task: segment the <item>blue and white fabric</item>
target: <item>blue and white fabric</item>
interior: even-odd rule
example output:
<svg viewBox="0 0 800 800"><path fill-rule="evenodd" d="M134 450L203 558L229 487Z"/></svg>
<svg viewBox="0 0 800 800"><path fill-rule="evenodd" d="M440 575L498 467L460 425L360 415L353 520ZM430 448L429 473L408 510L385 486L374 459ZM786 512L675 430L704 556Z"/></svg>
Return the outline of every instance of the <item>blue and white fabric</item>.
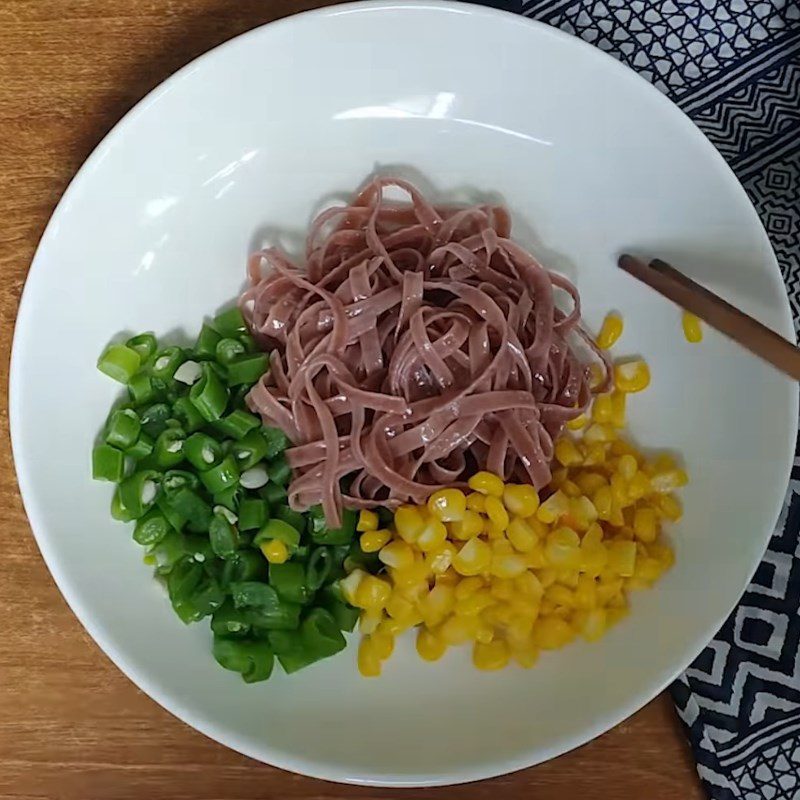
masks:
<svg viewBox="0 0 800 800"><path fill-rule="evenodd" d="M727 160L752 199L776 251L794 314L796 330L800 330L800 3L789 0L660 0L486 0L486 4L524 14L580 37L629 65L674 100L696 123ZM798 451L782 515L760 567L740 603L710 644L672 687L672 696L688 731L701 780L713 800L800 800L800 455Z"/></svg>

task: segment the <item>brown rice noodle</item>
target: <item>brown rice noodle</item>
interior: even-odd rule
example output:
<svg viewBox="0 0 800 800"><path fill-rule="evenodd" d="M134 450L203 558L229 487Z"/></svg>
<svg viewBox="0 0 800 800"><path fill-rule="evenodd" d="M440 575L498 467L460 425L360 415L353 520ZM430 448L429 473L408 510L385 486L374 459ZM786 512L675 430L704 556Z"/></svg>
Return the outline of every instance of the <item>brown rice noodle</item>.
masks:
<svg viewBox="0 0 800 800"><path fill-rule="evenodd" d="M328 525L340 525L341 509L420 503L440 487L461 486L474 471L486 469L504 478L543 487L550 481L554 442L566 422L585 410L593 392L607 388L609 362L580 327L580 303L576 288L566 279L545 269L532 255L510 239L510 219L506 209L484 205L462 208L435 208L408 181L380 177L370 182L349 206L329 209L317 217L308 236L305 267L294 265L282 252L269 248L251 255L248 267L250 285L239 302L253 333L269 354L270 369L248 394L248 405L269 425L281 428L294 444L286 453L294 474L288 492L290 506L297 511L322 503ZM398 205L385 200L386 187L398 187L410 196L410 204ZM602 364L605 376L594 389L590 388L590 362ZM555 288L572 298L568 313L555 306Z"/></svg>

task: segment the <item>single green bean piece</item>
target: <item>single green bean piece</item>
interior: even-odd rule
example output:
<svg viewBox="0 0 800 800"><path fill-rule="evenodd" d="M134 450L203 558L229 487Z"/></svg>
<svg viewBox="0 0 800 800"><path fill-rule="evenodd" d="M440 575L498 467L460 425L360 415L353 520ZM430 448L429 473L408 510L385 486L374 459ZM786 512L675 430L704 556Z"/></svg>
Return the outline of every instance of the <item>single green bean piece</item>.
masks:
<svg viewBox="0 0 800 800"><path fill-rule="evenodd" d="M258 430L251 430L231 445L231 452L241 472L254 466L266 456L267 448L267 444L264 438Z"/></svg>
<svg viewBox="0 0 800 800"><path fill-rule="evenodd" d="M207 324L203 324L197 339L194 350L195 356L202 359L207 359L214 358L217 344L222 338L219 333Z"/></svg>
<svg viewBox="0 0 800 800"><path fill-rule="evenodd" d="M211 546L215 554L221 558L226 559L230 558L236 553L239 543L237 529L220 513L215 513L213 516L209 525L209 537Z"/></svg>
<svg viewBox="0 0 800 800"><path fill-rule="evenodd" d="M164 491L168 496L182 488L196 489L199 487L199 479L195 474L189 471L185 470L170 469L163 474L162 487Z"/></svg>
<svg viewBox="0 0 800 800"><path fill-rule="evenodd" d="M171 603L179 618L185 623L197 621L217 610L224 603L225 596L220 586L207 573L202 564L190 556L186 556L176 563L170 571L167 580L167 587Z"/></svg>
<svg viewBox="0 0 800 800"><path fill-rule="evenodd" d="M241 343L245 346L246 352L250 353L254 353L258 351L258 346L256 341L252 335L246 333L239 336L238 338Z"/></svg>
<svg viewBox="0 0 800 800"><path fill-rule="evenodd" d="M175 514L183 518L191 531L198 532L207 531L212 517L212 510L208 503L196 492L188 488L181 488L167 496L166 501L171 507Z"/></svg>
<svg viewBox="0 0 800 800"><path fill-rule="evenodd" d="M112 344L102 353L97 363L98 369L102 372L120 383L127 384L139 369L141 365L141 359L139 353L135 350L122 344Z"/></svg>
<svg viewBox="0 0 800 800"><path fill-rule="evenodd" d="M163 539L171 531L171 526L162 512L157 508L153 508L137 521L133 535L134 540L141 545L150 546L156 544Z"/></svg>
<svg viewBox="0 0 800 800"><path fill-rule="evenodd" d="M307 651L313 656L315 661L334 655L344 649L346 642L336 621L329 611L323 608L317 607L310 610L303 621L300 628L301 636Z"/></svg>
<svg viewBox="0 0 800 800"><path fill-rule="evenodd" d="M272 517L287 523L299 531L302 536L306 528L306 519L304 514L293 510L287 505L282 504L274 509Z"/></svg>
<svg viewBox="0 0 800 800"><path fill-rule="evenodd" d="M291 603L305 604L309 602L313 595L306 582L306 572L302 563L288 561L282 564L270 564L269 571L269 582L281 598Z"/></svg>
<svg viewBox="0 0 800 800"><path fill-rule="evenodd" d="M233 487L238 486L239 478L239 471L233 457L229 455L224 458L220 463L200 473L199 478L210 494L215 495Z"/></svg>
<svg viewBox="0 0 800 800"><path fill-rule="evenodd" d="M126 346L138 353L140 357L141 364L146 364L157 350L157 340L153 333L149 332L145 332L132 337L126 342Z"/></svg>
<svg viewBox="0 0 800 800"><path fill-rule="evenodd" d="M259 495L269 503L271 508L281 504L285 504L287 500L287 492L286 487L272 483L268 483L259 490Z"/></svg>
<svg viewBox="0 0 800 800"><path fill-rule="evenodd" d="M120 483L119 490L119 497L122 505L134 519L138 519L144 515L154 503L160 488L161 475L153 470L143 469L137 471Z"/></svg>
<svg viewBox="0 0 800 800"><path fill-rule="evenodd" d="M263 353L245 355L235 358L227 363L228 370L227 379L228 386L249 385L256 383L266 371L268 366L267 356Z"/></svg>
<svg viewBox="0 0 800 800"><path fill-rule="evenodd" d="M222 491L213 495L214 505L223 506L237 515L238 509L243 493L242 487L238 485L233 485Z"/></svg>
<svg viewBox="0 0 800 800"><path fill-rule="evenodd" d="M186 524L186 519L180 514L176 512L171 503L167 501L168 494L163 490L156 500L156 506L173 529L180 532ZM163 488L163 480L162 482L162 490Z"/></svg>
<svg viewBox="0 0 800 800"><path fill-rule="evenodd" d="M255 546L259 547L263 544L273 540L280 540L286 545L290 554L295 552L300 542L300 532L295 528L284 521L272 518L268 520L255 536L253 542Z"/></svg>
<svg viewBox="0 0 800 800"><path fill-rule="evenodd" d="M246 618L246 612L236 608L232 600L230 598L225 601L221 607L214 612L211 622L211 629L214 634L221 637L228 637L239 638L247 635L250 631L251 627Z"/></svg>
<svg viewBox="0 0 800 800"><path fill-rule="evenodd" d="M126 450L126 455L138 462L139 461L151 455L154 449L154 442L152 438L142 431L139 435L135 443Z"/></svg>
<svg viewBox="0 0 800 800"><path fill-rule="evenodd" d="M158 397L158 392L154 381L150 376L143 372L139 372L132 377L128 384L128 390L131 400L138 406L154 401Z"/></svg>
<svg viewBox="0 0 800 800"><path fill-rule="evenodd" d="M265 630L283 630L296 629L299 624L301 606L284 600L278 596L276 590L267 584L253 581L233 583L229 586L236 609L246 608L248 612L247 617L253 626Z"/></svg>
<svg viewBox="0 0 800 800"><path fill-rule="evenodd" d="M120 497L119 485L117 486L112 497L110 512L113 519L123 522L132 522L135 518L123 504Z"/></svg>
<svg viewBox="0 0 800 800"><path fill-rule="evenodd" d="M93 479L113 482L118 483L123 480L125 469L125 456L120 450L108 444L102 444L95 447L92 452L92 473Z"/></svg>
<svg viewBox="0 0 800 800"><path fill-rule="evenodd" d="M267 447L264 457L269 460L274 458L288 448L291 444L291 442L284 432L279 428L264 426L261 432L266 443Z"/></svg>
<svg viewBox="0 0 800 800"><path fill-rule="evenodd" d="M140 417L142 430L150 436L156 438L167 426L167 422L171 417L171 411L169 407L166 403L156 403L147 407L141 412Z"/></svg>
<svg viewBox="0 0 800 800"><path fill-rule="evenodd" d="M311 664L316 660L306 647L304 640L299 630L289 630L285 631L270 631L268 635L269 642L282 668L287 674L291 674Z"/></svg>
<svg viewBox="0 0 800 800"><path fill-rule="evenodd" d="M267 680L272 673L274 662L274 657L269 643L262 639L250 640L227 639L215 635L213 643L213 654L215 659L223 668L240 673L245 683L251 683Z"/></svg>
<svg viewBox="0 0 800 800"><path fill-rule="evenodd" d="M183 429L190 433L200 430L206 423L206 421L187 395L178 398L174 401L173 408L173 413Z"/></svg>
<svg viewBox="0 0 800 800"><path fill-rule="evenodd" d="M161 540L149 549L148 554L154 558L156 566L156 570L160 575L168 574L176 563L186 555L186 538L183 534L176 530L172 530Z"/></svg>
<svg viewBox="0 0 800 800"><path fill-rule="evenodd" d="M154 357L151 367L151 373L153 377L166 381L171 381L177 369L186 359L184 352L181 347L172 346L160 350Z"/></svg>
<svg viewBox="0 0 800 800"><path fill-rule="evenodd" d="M178 465L184 458L184 445L186 438L186 434L181 428L175 427L168 427L159 435L155 443L155 455L156 463L160 469L169 469Z"/></svg>
<svg viewBox="0 0 800 800"><path fill-rule="evenodd" d="M312 551L306 566L306 584L312 592L318 590L326 581L330 575L333 563L333 556L332 549L327 547L317 547Z"/></svg>
<svg viewBox="0 0 800 800"><path fill-rule="evenodd" d="M234 337L247 333L247 326L239 308L233 307L217 315L214 319L213 327L217 331L224 337Z"/></svg>
<svg viewBox="0 0 800 800"><path fill-rule="evenodd" d="M328 528L324 513L321 506L313 506L308 510L309 530L312 541L317 544L337 545L350 543L354 538L357 519L357 512L351 509L343 509L342 516L342 525L338 528Z"/></svg>
<svg viewBox="0 0 800 800"><path fill-rule="evenodd" d="M213 422L221 418L226 408L228 401L228 389L223 385L222 381L210 362L203 362L203 373L200 379L194 383L189 392L189 398L204 419L209 422Z"/></svg>
<svg viewBox="0 0 800 800"><path fill-rule="evenodd" d="M219 363L227 365L238 357L246 353L245 345L237 339L231 338L221 338L216 346L215 353L215 358Z"/></svg>
<svg viewBox="0 0 800 800"><path fill-rule="evenodd" d="M202 432L195 432L186 440L183 450L186 458L198 471L203 471L219 464L223 457L221 445L213 438Z"/></svg>
<svg viewBox="0 0 800 800"><path fill-rule="evenodd" d="M253 550L243 550L236 553L233 558L224 561L220 582L225 588L234 583L241 582L266 580L268 565L261 553Z"/></svg>
<svg viewBox="0 0 800 800"><path fill-rule="evenodd" d="M130 448L137 440L140 432L141 424L138 414L132 408L114 410L111 414L106 425L105 438L106 443L123 450Z"/></svg>
<svg viewBox="0 0 800 800"><path fill-rule="evenodd" d="M259 529L264 525L269 518L269 506L265 500L254 498L245 498L241 503L238 510L239 518L239 529L245 531Z"/></svg>
<svg viewBox="0 0 800 800"><path fill-rule="evenodd" d="M280 453L267 463L267 472L270 482L283 486L287 485L291 477L291 469L284 453Z"/></svg>
<svg viewBox="0 0 800 800"><path fill-rule="evenodd" d="M237 440L241 440L250 432L260 427L260 420L252 414L241 409L236 409L225 417L213 423L214 428L218 430L224 435Z"/></svg>
<svg viewBox="0 0 800 800"><path fill-rule="evenodd" d="M344 631L351 632L355 629L360 617L360 611L347 603L342 599L340 591L338 594L333 591L333 587L326 587L320 592L319 599L321 606L328 610L335 620L339 628Z"/></svg>

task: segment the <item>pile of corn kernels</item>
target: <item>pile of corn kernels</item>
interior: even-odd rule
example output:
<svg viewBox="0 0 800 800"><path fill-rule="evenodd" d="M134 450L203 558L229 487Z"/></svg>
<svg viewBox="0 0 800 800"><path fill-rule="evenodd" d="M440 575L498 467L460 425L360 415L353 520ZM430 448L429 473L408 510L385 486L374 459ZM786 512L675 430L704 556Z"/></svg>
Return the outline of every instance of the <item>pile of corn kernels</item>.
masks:
<svg viewBox="0 0 800 800"><path fill-rule="evenodd" d="M534 665L541 650L561 648L579 636L594 642L628 612L628 590L650 587L674 561L672 549L662 540L662 523L681 519L682 507L674 491L687 483L687 475L667 454L649 460L620 435L625 425L626 395L646 388L651 377L644 361L629 361L616 366L614 391L596 396L590 413L568 423L568 431L556 442L553 478L541 498L531 485L506 484L496 475L480 471L468 480L469 492L446 488L433 494L425 506L401 506L395 513L392 529L379 529L377 514L364 510L358 522L362 550L377 553L386 570L375 576L357 568L341 582L345 598L361 610L358 668L364 676L377 676L392 652L396 635L416 626L416 650L424 660L439 660L449 647L471 643L473 665L482 670L502 669L512 660L525 668Z"/></svg>

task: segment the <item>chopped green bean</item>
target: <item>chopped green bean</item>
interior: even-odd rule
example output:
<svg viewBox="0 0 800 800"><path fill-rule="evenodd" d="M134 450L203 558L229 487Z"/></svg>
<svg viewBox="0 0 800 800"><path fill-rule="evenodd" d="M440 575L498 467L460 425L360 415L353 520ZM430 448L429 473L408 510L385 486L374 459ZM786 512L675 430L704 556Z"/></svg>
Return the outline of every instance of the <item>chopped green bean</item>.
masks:
<svg viewBox="0 0 800 800"><path fill-rule="evenodd" d="M184 446L186 435L182 429L177 427L168 427L157 438L154 451L156 463L160 469L169 469L175 467L184 460Z"/></svg>
<svg viewBox="0 0 800 800"><path fill-rule="evenodd" d="M222 338L219 333L207 324L203 324L194 349L195 356L204 359L214 358L217 344Z"/></svg>
<svg viewBox="0 0 800 800"><path fill-rule="evenodd" d="M239 471L232 456L228 455L220 463L200 473L199 478L208 491L213 495L220 493L232 487L238 486L239 478Z"/></svg>
<svg viewBox="0 0 800 800"><path fill-rule="evenodd" d="M117 344L111 344L102 354L98 360L97 367L102 372L120 383L127 384L141 366L141 358L137 351L125 345Z"/></svg>
<svg viewBox="0 0 800 800"><path fill-rule="evenodd" d="M306 566L306 583L311 591L317 591L326 581L331 571L333 560L332 548L322 546L316 548L312 551Z"/></svg>
<svg viewBox="0 0 800 800"><path fill-rule="evenodd" d="M186 555L186 538L183 534L176 530L172 530L161 540L149 549L148 554L154 558L156 565L156 571L160 574L168 574L175 564Z"/></svg>
<svg viewBox="0 0 800 800"><path fill-rule="evenodd" d="M237 485L233 485L222 491L213 495L215 505L222 506L234 513L238 513L238 508L243 492L241 486Z"/></svg>
<svg viewBox="0 0 800 800"><path fill-rule="evenodd" d="M187 555L176 563L170 571L167 580L167 587L171 603L177 614L184 623L197 621L211 614L221 606L225 598L224 592L214 579L209 576L201 563Z"/></svg>
<svg viewBox="0 0 800 800"><path fill-rule="evenodd" d="M123 450L130 448L136 441L139 435L141 425L138 414L132 409L126 408L113 411L108 420L105 433L105 439L106 443Z"/></svg>
<svg viewBox="0 0 800 800"><path fill-rule="evenodd" d="M172 346L160 350L154 357L151 367L151 373L153 377L166 381L172 380L176 371L186 358L184 352L181 347Z"/></svg>
<svg viewBox="0 0 800 800"><path fill-rule="evenodd" d="M280 453L267 463L267 471L270 482L283 486L287 485L291 477L291 469L284 453Z"/></svg>
<svg viewBox="0 0 800 800"><path fill-rule="evenodd" d="M215 513L212 518L208 529L211 546L215 554L221 558L226 559L231 558L236 552L239 544L237 530L222 513Z"/></svg>
<svg viewBox="0 0 800 800"><path fill-rule="evenodd" d="M123 480L125 468L125 458L123 453L116 448L108 444L102 444L95 447L92 452L92 473L93 479L113 482L118 483Z"/></svg>
<svg viewBox="0 0 800 800"><path fill-rule="evenodd" d="M197 532L207 531L212 517L212 510L208 503L196 492L189 488L180 488L167 496L166 502L170 505L175 514L184 519L190 530Z"/></svg>
<svg viewBox="0 0 800 800"><path fill-rule="evenodd" d="M269 460L274 458L288 448L291 444L291 442L284 432L279 428L264 426L262 429L262 434L266 443L267 448L264 457Z"/></svg>
<svg viewBox="0 0 800 800"><path fill-rule="evenodd" d="M259 490L259 495L270 504L270 507L274 507L281 504L285 504L287 500L287 491L285 487L272 483L268 483Z"/></svg>
<svg viewBox="0 0 800 800"><path fill-rule="evenodd" d="M261 424L259 419L253 415L241 409L236 409L225 417L216 421L213 426L224 435L237 440L240 440L250 432L258 428Z"/></svg>
<svg viewBox="0 0 800 800"><path fill-rule="evenodd" d="M307 651L317 660L328 657L344 649L346 642L336 621L329 611L318 607L310 610L301 624L300 633Z"/></svg>
<svg viewBox="0 0 800 800"><path fill-rule="evenodd" d="M168 496L177 491L184 488L195 489L199 488L199 480L194 473L184 470L170 469L163 474L162 487L164 491Z"/></svg>
<svg viewBox="0 0 800 800"><path fill-rule="evenodd" d="M271 564L269 568L269 581L271 585L282 599L294 603L305 604L309 602L313 595L306 582L306 572L304 567L300 562L288 561L282 564Z"/></svg>
<svg viewBox="0 0 800 800"><path fill-rule="evenodd" d="M237 339L231 338L221 338L216 346L215 357L219 363L227 365L239 356L244 355L246 351L245 345Z"/></svg>
<svg viewBox="0 0 800 800"><path fill-rule="evenodd" d="M227 363L228 370L227 381L229 386L236 386L244 384L253 384L257 382L266 371L268 366L267 356L262 353L245 355L235 358Z"/></svg>
<svg viewBox="0 0 800 800"><path fill-rule="evenodd" d="M313 506L308 511L309 530L312 541L317 544L337 545L350 543L354 538L357 519L357 513L351 509L343 509L341 527L333 529L328 527L323 510L321 506Z"/></svg>
<svg viewBox="0 0 800 800"><path fill-rule="evenodd" d="M226 408L228 400L228 391L210 362L203 362L203 375L190 389L189 398L204 419L208 422L212 422L221 418Z"/></svg>
<svg viewBox="0 0 800 800"><path fill-rule="evenodd" d="M171 503L167 501L168 494L163 491L156 500L156 505L170 525L173 528L177 531L181 531L186 523L186 519L174 509ZM162 489L164 484L162 480Z"/></svg>
<svg viewBox="0 0 800 800"><path fill-rule="evenodd" d="M220 463L223 457L222 449L217 441L213 438L202 432L195 432L186 441L183 448L186 459L198 470L202 472Z"/></svg>
<svg viewBox="0 0 800 800"><path fill-rule="evenodd" d="M248 612L247 617L251 624L259 628L267 630L284 630L295 629L299 626L300 610L300 605L285 601L279 597L275 589L267 584L258 582L240 582L231 584L230 589L233 600L237 609L246 608Z"/></svg>
<svg viewBox="0 0 800 800"><path fill-rule="evenodd" d="M269 518L269 506L265 500L254 498L245 498L241 503L238 510L239 518L239 529L245 531L259 529L264 525Z"/></svg>
<svg viewBox="0 0 800 800"><path fill-rule="evenodd" d="M251 683L267 680L273 671L274 658L269 642L262 640L249 640L227 639L215 635L213 643L213 654L215 659L223 668L240 673L245 683Z"/></svg>
<svg viewBox="0 0 800 800"><path fill-rule="evenodd" d="M255 546L259 546L264 543L274 540L279 540L286 544L288 550L291 554L296 550L300 542L300 534L298 530L284 521L272 518L268 520L255 536L253 542Z"/></svg>
<svg viewBox="0 0 800 800"><path fill-rule="evenodd" d="M235 337L247 333L247 326L239 308L233 307L219 314L215 317L213 327L217 331L224 337Z"/></svg>
<svg viewBox="0 0 800 800"><path fill-rule="evenodd" d="M306 519L304 514L293 510L287 505L280 505L273 510L272 517L287 523L296 529L302 535L306 527Z"/></svg>
<svg viewBox="0 0 800 800"><path fill-rule="evenodd" d="M320 592L319 599L320 604L330 612L341 630L350 632L354 630L358 622L360 615L360 611L347 603L342 599L341 593L336 593L332 587L326 587Z"/></svg>
<svg viewBox="0 0 800 800"><path fill-rule="evenodd" d="M112 497L110 512L113 519L123 522L132 522L135 518L123 504L120 495L119 486L117 486Z"/></svg>
<svg viewBox="0 0 800 800"><path fill-rule="evenodd" d="M306 647L301 634L300 630L289 630L285 631L269 631L269 642L284 672L291 674L311 664L316 660Z"/></svg>
<svg viewBox="0 0 800 800"><path fill-rule="evenodd" d="M162 512L158 508L153 508L137 521L133 535L134 540L141 545L150 546L155 544L162 540L171 530L171 526Z"/></svg>
<svg viewBox="0 0 800 800"><path fill-rule="evenodd" d="M158 494L160 486L161 475L153 470L143 469L137 471L120 483L119 490L120 502L133 519L140 519L152 505Z"/></svg>
<svg viewBox="0 0 800 800"><path fill-rule="evenodd" d="M180 424L182 428L191 434L201 429L207 422L191 401L188 396L183 396L175 400L173 406L173 414Z"/></svg>
<svg viewBox="0 0 800 800"><path fill-rule="evenodd" d="M240 582L266 580L268 565L261 553L253 550L241 550L236 553L234 557L225 561L221 579L222 585L226 587L233 583Z"/></svg>
<svg viewBox="0 0 800 800"><path fill-rule="evenodd" d="M211 624L211 629L214 634L221 637L239 637L246 636L250 631L251 626L246 618L246 611L237 609L231 599L227 599L220 608L215 611L212 617Z"/></svg>
<svg viewBox="0 0 800 800"><path fill-rule="evenodd" d="M266 456L267 444L264 438L258 430L253 430L247 433L231 446L231 452L235 459L240 471L249 469L259 462L262 458Z"/></svg>
<svg viewBox="0 0 800 800"><path fill-rule="evenodd" d="M245 333L238 337L239 341L244 345L246 352L250 353L254 353L258 351L258 346L256 341L252 335Z"/></svg>
<svg viewBox="0 0 800 800"><path fill-rule="evenodd" d="M139 461L151 455L154 449L154 442L152 438L145 433L140 433L135 443L126 450L126 455L138 462Z"/></svg>
<svg viewBox="0 0 800 800"><path fill-rule="evenodd" d="M149 332L145 332L132 337L126 342L126 346L135 351L139 354L142 366L151 358L156 351L157 347L157 340L153 333Z"/></svg>
<svg viewBox="0 0 800 800"><path fill-rule="evenodd" d="M167 426L167 422L171 417L171 412L169 406L165 403L156 403L149 406L141 412L140 417L142 430L150 436L156 438Z"/></svg>

